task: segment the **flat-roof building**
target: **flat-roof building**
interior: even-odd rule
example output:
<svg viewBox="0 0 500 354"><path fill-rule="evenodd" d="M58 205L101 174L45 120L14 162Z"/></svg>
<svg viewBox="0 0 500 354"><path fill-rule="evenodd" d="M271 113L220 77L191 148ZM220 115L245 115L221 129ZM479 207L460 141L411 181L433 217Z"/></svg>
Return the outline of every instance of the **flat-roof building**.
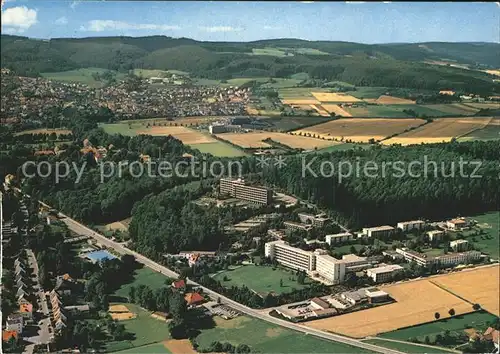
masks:
<svg viewBox="0 0 500 354"><path fill-rule="evenodd" d="M315 254L316 258L316 270L319 276L323 278L328 282L334 284L339 284L343 282L345 277L346 270L346 266L345 262L343 262L327 254L320 254L316 252Z"/></svg>
<svg viewBox="0 0 500 354"><path fill-rule="evenodd" d="M320 214L314 215L306 213L298 213L299 218L302 223L311 225L317 227L321 227L323 226L331 220L327 217L326 214Z"/></svg>
<svg viewBox="0 0 500 354"><path fill-rule="evenodd" d="M315 263L316 259L313 252L307 251L291 246L284 241L273 241L265 244L265 256L275 260L279 263L290 268L308 272L313 270L317 267Z"/></svg>
<svg viewBox="0 0 500 354"><path fill-rule="evenodd" d="M445 232L441 230L433 230L427 232L427 235L430 242L437 241L441 240L445 234Z"/></svg>
<svg viewBox="0 0 500 354"><path fill-rule="evenodd" d="M363 234L367 236L368 237L378 237L391 235L395 230L392 226L385 225L383 226L371 227L367 228L363 228Z"/></svg>
<svg viewBox="0 0 500 354"><path fill-rule="evenodd" d="M469 251L458 253L450 253L438 256L430 257L424 254L418 253L405 248L399 248L395 251L402 255L408 262L414 261L418 264L422 266L426 266L437 265L443 267L452 266L467 263L471 261L476 261L480 259L481 255L480 251Z"/></svg>
<svg viewBox="0 0 500 354"><path fill-rule="evenodd" d="M449 229L454 230L460 230L467 226L469 224L463 219L455 219L447 221L446 225Z"/></svg>
<svg viewBox="0 0 500 354"><path fill-rule="evenodd" d="M404 232L408 232L414 229L421 230L426 224L424 221L420 220L412 220L414 221L398 222L396 227Z"/></svg>
<svg viewBox="0 0 500 354"><path fill-rule="evenodd" d="M307 232L311 230L313 227L313 226L306 224L290 221L286 221L283 223L285 228L291 230L302 230Z"/></svg>
<svg viewBox="0 0 500 354"><path fill-rule="evenodd" d="M466 240L462 239L458 239L450 242L450 247L456 252L467 251L469 246L469 242Z"/></svg>
<svg viewBox="0 0 500 354"><path fill-rule="evenodd" d="M376 282L386 282L392 280L395 274L403 269L404 268L399 265L385 265L374 268L367 269L367 276L371 278Z"/></svg>
<svg viewBox="0 0 500 354"><path fill-rule="evenodd" d="M219 190L221 194L225 194L233 197L239 199L259 204L266 205L270 204L272 201L272 190L264 187L261 187L246 185L243 179L238 179L220 178L220 186Z"/></svg>
<svg viewBox="0 0 500 354"><path fill-rule="evenodd" d="M343 233L333 234L325 236L325 240L329 245L338 244L352 240L354 238L353 234L346 232Z"/></svg>

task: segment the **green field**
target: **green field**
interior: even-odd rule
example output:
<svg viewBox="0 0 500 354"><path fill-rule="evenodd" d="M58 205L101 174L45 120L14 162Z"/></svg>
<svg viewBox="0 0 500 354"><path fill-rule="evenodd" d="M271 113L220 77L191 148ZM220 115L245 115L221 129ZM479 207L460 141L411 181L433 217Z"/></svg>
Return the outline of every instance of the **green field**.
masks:
<svg viewBox="0 0 500 354"><path fill-rule="evenodd" d="M132 286L136 287L140 285L147 285L153 290L160 288L165 285L165 281L167 277L160 273L154 271L146 267L142 267L144 268L139 269L134 272L134 280L130 283L122 285L117 291L115 291L114 295L122 297L128 297L129 290Z"/></svg>
<svg viewBox="0 0 500 354"><path fill-rule="evenodd" d="M241 316L234 319L226 321L222 320L218 321L218 326L214 328L205 330L196 338L202 348L208 347L212 341L217 340L223 342L229 342L234 345L243 344L247 344L254 350L263 353L366 353L370 352L359 348L353 347L340 343L327 341L264 322L259 320Z"/></svg>
<svg viewBox="0 0 500 354"><path fill-rule="evenodd" d="M467 109L467 107L463 108L460 105L456 104L431 104L427 105L422 106L433 110L435 110L440 111L447 115L469 116L474 114L474 111L470 109Z"/></svg>
<svg viewBox="0 0 500 354"><path fill-rule="evenodd" d="M278 90L279 94L279 97L283 99L296 98L305 98L303 99L309 98L314 99L313 94L312 96L311 92L330 92L330 89L326 88L318 88L320 87L314 88L298 87L294 87L292 88L283 88Z"/></svg>
<svg viewBox="0 0 500 354"><path fill-rule="evenodd" d="M431 347L420 346L409 343L405 343L386 341L378 339L371 339L362 341L364 342L384 347L390 349L398 350L405 353L449 353L451 352L442 348L437 347L429 348Z"/></svg>
<svg viewBox="0 0 500 354"><path fill-rule="evenodd" d="M286 52L277 48L254 48L253 47L251 55L264 55L280 57L286 57L295 56L290 52Z"/></svg>
<svg viewBox="0 0 500 354"><path fill-rule="evenodd" d="M324 123L332 119L331 118L323 117L292 117L274 117L265 119L265 122L272 124L274 129L283 132L299 129L305 126L309 126Z"/></svg>
<svg viewBox="0 0 500 354"><path fill-rule="evenodd" d="M478 222L478 225L474 228L472 232L463 233L464 237L482 252L487 254L494 259L498 260L500 256L499 244L500 240L499 231L500 210L495 212L491 212L484 214L470 217ZM484 232L483 234L475 235L474 236L475 230Z"/></svg>
<svg viewBox="0 0 500 354"><path fill-rule="evenodd" d="M349 107L344 109L349 112L353 117L377 117L400 118L407 118L408 116L399 109L397 107L385 105L384 106L370 105L365 105L367 106Z"/></svg>
<svg viewBox="0 0 500 354"><path fill-rule="evenodd" d="M307 279L305 284L302 285L297 282L295 274L291 271L280 268L273 269L272 267L266 266L245 265L235 269L222 272L214 276L215 279L221 282L224 286L229 287L233 285L238 286L244 285L257 292L262 293L267 293L273 291L276 293L283 293L290 292L293 288L300 289L307 287ZM228 281L223 280L224 276L229 277ZM280 280L283 280L283 287L280 287ZM296 280L289 280L291 276Z"/></svg>
<svg viewBox="0 0 500 354"><path fill-rule="evenodd" d="M144 78L158 77L162 77L162 75L168 74L172 74L186 76L190 74L188 73L183 71L175 70L166 70L146 69L135 69L134 68L133 73L138 76L142 76Z"/></svg>
<svg viewBox="0 0 500 354"><path fill-rule="evenodd" d="M476 130L466 135L459 138L458 141L485 140L491 140L500 139L500 118L496 118L491 122L484 128Z"/></svg>
<svg viewBox="0 0 500 354"><path fill-rule="evenodd" d="M41 76L48 79L56 81L69 82L78 82L84 84L86 84L91 87L98 88L103 86L104 82L100 81L96 81L92 76L93 73L97 73L102 74L110 70L99 68L83 68L81 69L71 70L69 71L59 72L41 73ZM117 81L121 80L125 78L126 74L112 71L116 76Z"/></svg>
<svg viewBox="0 0 500 354"><path fill-rule="evenodd" d="M223 157L235 157L248 155L244 151L236 148L231 145L220 141L215 141L217 142L210 143L194 144L190 145L191 148L196 149L203 153L208 153L214 156Z"/></svg>
<svg viewBox="0 0 500 354"><path fill-rule="evenodd" d="M407 340L413 337L418 339L423 342L426 336L429 336L432 341L437 334L443 334L447 329L451 332L462 332L466 327L471 328L475 328L479 330L484 330L488 327L487 323L492 321L497 317L489 313L481 311L458 316L451 318L402 329L390 332L379 334L379 337L400 340Z"/></svg>
<svg viewBox="0 0 500 354"><path fill-rule="evenodd" d="M114 353L125 354L146 354L167 353L172 353L161 343L154 343L156 344L147 345L135 348L125 349L127 350L122 350L118 352L114 352Z"/></svg>
<svg viewBox="0 0 500 354"><path fill-rule="evenodd" d="M129 128L128 124L121 122L123 123L112 123L100 124L99 127L103 129L106 133L113 135L114 134L121 134L125 136L136 136L137 134L136 130L141 128L144 129L144 125L143 127L140 123L131 123Z"/></svg>
<svg viewBox="0 0 500 354"><path fill-rule="evenodd" d="M311 153L318 153L329 152L342 151L354 149L369 149L373 147L373 145L366 144L346 143L342 143L344 144L333 145L325 148L310 152Z"/></svg>
<svg viewBox="0 0 500 354"><path fill-rule="evenodd" d="M132 348L141 347L148 344L157 343L166 340L171 339L169 333L168 326L166 323L151 317L150 312L146 311L134 304L124 303L130 311L136 314L137 318L121 321L120 322L125 326L126 331L134 334L135 338L131 340L117 341L110 341L106 343L106 352L114 352ZM168 352L165 348L164 352Z"/></svg>
<svg viewBox="0 0 500 354"><path fill-rule="evenodd" d="M376 99L383 95L387 92L388 88L384 87L356 87L356 90L345 92L348 94L361 99Z"/></svg>

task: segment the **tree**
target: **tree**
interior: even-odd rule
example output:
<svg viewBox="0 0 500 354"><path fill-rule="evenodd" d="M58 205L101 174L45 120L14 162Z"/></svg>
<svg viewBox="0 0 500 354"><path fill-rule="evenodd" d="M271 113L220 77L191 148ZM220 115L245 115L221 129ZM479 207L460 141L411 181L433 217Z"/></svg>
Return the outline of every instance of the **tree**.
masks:
<svg viewBox="0 0 500 354"><path fill-rule="evenodd" d="M129 300L131 303L135 303L136 301L136 290L134 286L132 286L129 290L128 296Z"/></svg>
<svg viewBox="0 0 500 354"><path fill-rule="evenodd" d="M434 315L434 316L437 321L440 317L439 311L438 313L437 311Z"/></svg>
<svg viewBox="0 0 500 354"><path fill-rule="evenodd" d="M448 312L450 316L454 316L455 315L455 311L452 307Z"/></svg>
<svg viewBox="0 0 500 354"><path fill-rule="evenodd" d="M283 287L283 281L284 280L280 279L280 287Z"/></svg>
<svg viewBox="0 0 500 354"><path fill-rule="evenodd" d="M424 339L424 341L426 344L430 344L430 339L428 335L426 335Z"/></svg>
<svg viewBox="0 0 500 354"><path fill-rule="evenodd" d="M473 309L476 311L480 310L481 308L480 304L476 303L474 304L473 305Z"/></svg>

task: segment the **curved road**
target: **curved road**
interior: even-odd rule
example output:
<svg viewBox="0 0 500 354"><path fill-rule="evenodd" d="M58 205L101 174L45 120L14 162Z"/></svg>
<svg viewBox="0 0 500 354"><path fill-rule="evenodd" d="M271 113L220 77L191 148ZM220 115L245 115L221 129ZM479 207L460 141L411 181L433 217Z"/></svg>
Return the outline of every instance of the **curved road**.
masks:
<svg viewBox="0 0 500 354"><path fill-rule="evenodd" d="M247 315L284 327L328 340L342 343L371 351L386 354L402 354L402 352L363 342L359 340L319 330L273 317L268 314L263 314L261 311L250 308L224 296L195 282L188 280L188 283L203 289L203 292L215 299L220 298L221 302L226 304L239 311ZM133 255L137 261L152 269L169 277L177 278L178 274L171 270L134 251L127 248L123 245L109 239L80 223L61 213L58 213L62 221L73 231L78 234L87 235L97 240L100 244L113 249L118 253L122 255L126 254ZM51 209L50 206L42 202L39 203Z"/></svg>

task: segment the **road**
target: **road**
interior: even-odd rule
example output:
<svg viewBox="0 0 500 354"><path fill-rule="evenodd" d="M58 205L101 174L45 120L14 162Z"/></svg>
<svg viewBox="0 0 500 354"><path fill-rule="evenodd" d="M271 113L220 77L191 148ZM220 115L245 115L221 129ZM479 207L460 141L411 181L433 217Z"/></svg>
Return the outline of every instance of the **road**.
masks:
<svg viewBox="0 0 500 354"><path fill-rule="evenodd" d="M258 310L252 309L213 291L195 282L188 280L188 284L199 287L207 294L215 300L220 299L221 302L228 305L246 315L310 335L337 342L380 353L395 354L402 354L402 352L381 347L348 337L322 331L273 317L268 314ZM81 235L89 235L102 245L115 250L118 253L122 255L126 254L133 255L139 263L141 263L153 270L172 278L177 278L178 274L171 270L134 251L129 249L118 243L109 239L80 223L59 212L60 219L74 232ZM50 207L43 203L41 204Z"/></svg>

